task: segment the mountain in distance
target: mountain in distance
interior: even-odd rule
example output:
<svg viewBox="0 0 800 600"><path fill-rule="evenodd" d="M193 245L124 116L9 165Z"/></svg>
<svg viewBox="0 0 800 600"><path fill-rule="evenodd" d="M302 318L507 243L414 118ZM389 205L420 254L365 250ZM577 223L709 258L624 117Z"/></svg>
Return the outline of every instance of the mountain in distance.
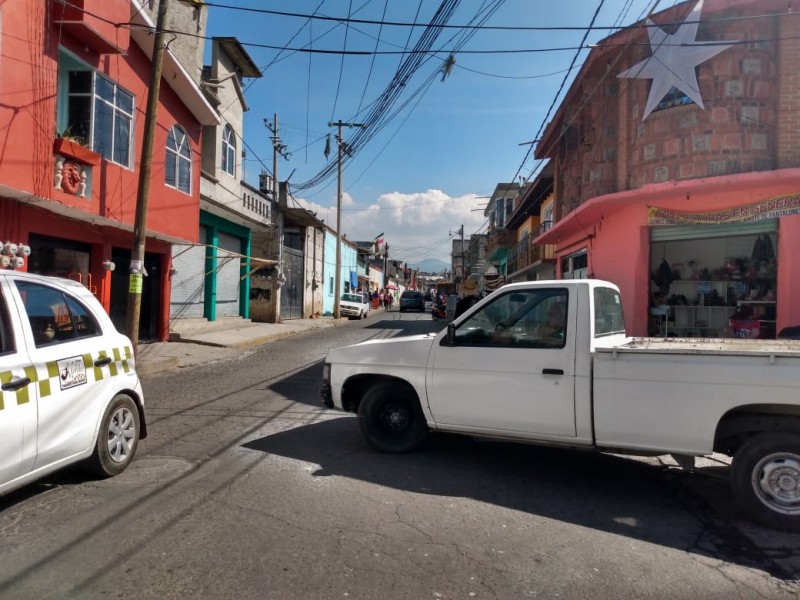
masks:
<svg viewBox="0 0 800 600"><path fill-rule="evenodd" d="M414 263L409 263L409 267L416 269L420 272L434 274L442 273L446 270L450 271L451 267L450 264L438 259L427 259Z"/></svg>

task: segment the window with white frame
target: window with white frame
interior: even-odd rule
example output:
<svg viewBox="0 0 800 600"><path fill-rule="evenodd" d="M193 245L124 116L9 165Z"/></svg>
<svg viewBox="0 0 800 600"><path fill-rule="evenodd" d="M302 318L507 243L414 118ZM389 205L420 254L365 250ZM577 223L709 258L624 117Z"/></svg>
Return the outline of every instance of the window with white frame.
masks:
<svg viewBox="0 0 800 600"><path fill-rule="evenodd" d="M178 125L174 125L170 130L167 137L165 171L165 184L188 194L191 193L192 164L190 142L185 130Z"/></svg>
<svg viewBox="0 0 800 600"><path fill-rule="evenodd" d="M542 222L550 222L552 225L553 217L553 204L551 201L544 209L542 217Z"/></svg>
<svg viewBox="0 0 800 600"><path fill-rule="evenodd" d="M232 129L229 125L226 125L223 130L222 139L222 154L221 169L225 172L232 176L235 176L235 158L236 142L234 133Z"/></svg>
<svg viewBox="0 0 800 600"><path fill-rule="evenodd" d="M133 128L134 96L109 79L97 72L87 68L75 68L69 65L63 74L66 94L65 118L60 118L61 134L75 139L80 143L87 146L108 160L126 167L131 167L131 144ZM68 62L77 65L77 61L69 60Z"/></svg>

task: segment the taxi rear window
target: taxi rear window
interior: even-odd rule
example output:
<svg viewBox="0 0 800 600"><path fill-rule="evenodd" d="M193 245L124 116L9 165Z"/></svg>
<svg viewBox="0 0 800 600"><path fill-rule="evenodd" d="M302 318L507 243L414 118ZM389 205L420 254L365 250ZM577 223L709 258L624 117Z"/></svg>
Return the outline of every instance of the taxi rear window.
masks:
<svg viewBox="0 0 800 600"><path fill-rule="evenodd" d="M9 316L6 303L4 297L0 293L0 355L11 353L15 352L15 346L13 333L10 324Z"/></svg>
<svg viewBox="0 0 800 600"><path fill-rule="evenodd" d="M76 339L101 334L101 328L88 309L74 298L56 289L34 283L19 281L17 286L23 301L37 347L61 343Z"/></svg>

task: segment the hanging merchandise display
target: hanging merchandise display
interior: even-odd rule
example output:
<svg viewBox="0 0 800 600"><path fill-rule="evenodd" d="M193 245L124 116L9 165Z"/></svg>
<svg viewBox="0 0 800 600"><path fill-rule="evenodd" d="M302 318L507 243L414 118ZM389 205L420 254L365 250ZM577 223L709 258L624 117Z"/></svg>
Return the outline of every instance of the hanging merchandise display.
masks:
<svg viewBox="0 0 800 600"><path fill-rule="evenodd" d="M651 228L650 335L695 337L774 338L777 306L777 221L760 221L753 223L742 223L711 225L677 225Z"/></svg>

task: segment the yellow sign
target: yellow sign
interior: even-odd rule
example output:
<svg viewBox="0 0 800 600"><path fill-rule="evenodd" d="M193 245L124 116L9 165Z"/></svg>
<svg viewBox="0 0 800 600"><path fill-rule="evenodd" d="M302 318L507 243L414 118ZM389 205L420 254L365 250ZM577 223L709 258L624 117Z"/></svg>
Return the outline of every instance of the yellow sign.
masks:
<svg viewBox="0 0 800 600"><path fill-rule="evenodd" d="M800 214L800 195L793 195L774 198L742 206L723 209L714 211L690 212L654 207L648 207L648 225L656 225L714 224L721 223L752 222L777 218L791 215Z"/></svg>
<svg viewBox="0 0 800 600"><path fill-rule="evenodd" d="M140 273L131 273L129 281L129 293L140 294L142 293L143 281L143 275Z"/></svg>

